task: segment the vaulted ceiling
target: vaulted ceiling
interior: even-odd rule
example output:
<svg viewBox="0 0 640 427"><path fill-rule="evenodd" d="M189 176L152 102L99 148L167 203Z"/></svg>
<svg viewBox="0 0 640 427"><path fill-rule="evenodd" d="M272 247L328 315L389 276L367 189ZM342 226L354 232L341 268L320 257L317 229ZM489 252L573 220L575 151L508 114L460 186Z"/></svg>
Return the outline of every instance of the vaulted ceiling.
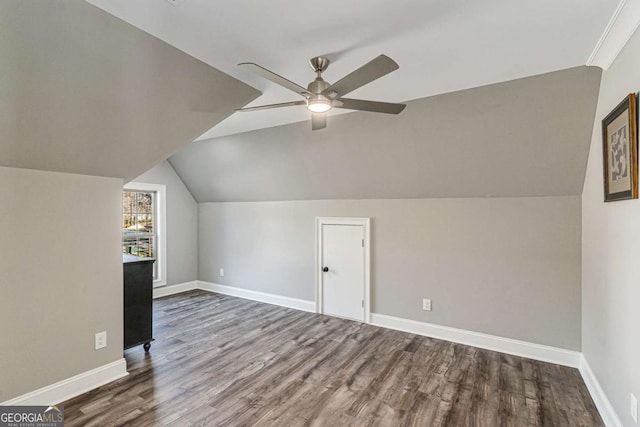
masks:
<svg viewBox="0 0 640 427"><path fill-rule="evenodd" d="M617 10L620 0L538 0L534 1L492 0L473 1L463 0L326 0L319 2L292 0L221 0L87 0L94 4L212 66L241 80L262 91L263 95L250 105L296 100L295 94L239 69L236 64L247 61L256 62L304 86L315 77L306 62L313 56L326 55L333 61L325 75L327 80L334 81L380 54L387 54L400 64L399 70L352 93L349 97L393 101L405 101L585 65ZM303 106L276 110L234 114L203 135L203 139L307 120L309 115Z"/></svg>
<svg viewBox="0 0 640 427"><path fill-rule="evenodd" d="M258 91L99 9L81 0L49 0L45 1L5 1L0 4L0 166L4 166L116 177L131 179L161 161L259 95Z"/></svg>
<svg viewBox="0 0 640 427"><path fill-rule="evenodd" d="M494 197L580 194L598 93L600 69L583 66L605 49L614 52L605 36L613 27L607 25L630 1L540 0L532 3L495 0L472 2L446 0L385 2L381 0L326 1L320 4L290 0L257 1L157 0L52 0L45 2L3 2L0 11L0 166L6 166L132 178L174 153L170 160L198 201L285 200L336 198ZM349 95L355 97L409 103L401 116L354 113L331 116L328 129L311 133L305 108L290 108L252 113L233 113L240 106L289 101L295 94L237 68L237 62L255 61L303 85L314 77L305 61L321 53L333 61L325 77L332 82L383 52L398 61L401 69Z"/></svg>

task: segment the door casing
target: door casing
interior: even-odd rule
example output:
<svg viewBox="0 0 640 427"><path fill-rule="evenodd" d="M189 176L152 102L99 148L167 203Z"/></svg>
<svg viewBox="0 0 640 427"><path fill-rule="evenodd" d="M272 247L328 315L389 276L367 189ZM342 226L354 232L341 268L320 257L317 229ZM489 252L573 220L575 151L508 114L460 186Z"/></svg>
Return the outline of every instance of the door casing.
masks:
<svg viewBox="0 0 640 427"><path fill-rule="evenodd" d="M323 225L358 225L363 226L364 232L364 294L364 323L371 323L371 316L370 303L371 299L370 284L370 218L336 217L316 217L316 260L315 264L316 282L316 312L322 314L323 312L323 278L322 265L323 243L322 235L323 229Z"/></svg>

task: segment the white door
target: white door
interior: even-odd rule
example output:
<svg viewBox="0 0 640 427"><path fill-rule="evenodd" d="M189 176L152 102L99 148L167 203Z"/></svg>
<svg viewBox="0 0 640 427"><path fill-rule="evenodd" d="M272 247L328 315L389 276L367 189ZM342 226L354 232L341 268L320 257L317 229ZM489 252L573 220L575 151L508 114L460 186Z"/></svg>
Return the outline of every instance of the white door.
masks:
<svg viewBox="0 0 640 427"><path fill-rule="evenodd" d="M365 269L364 258L365 254L364 245L364 225L350 225L322 224L322 250L321 259L322 289L322 313L360 321L364 321L365 278L364 273Z"/></svg>

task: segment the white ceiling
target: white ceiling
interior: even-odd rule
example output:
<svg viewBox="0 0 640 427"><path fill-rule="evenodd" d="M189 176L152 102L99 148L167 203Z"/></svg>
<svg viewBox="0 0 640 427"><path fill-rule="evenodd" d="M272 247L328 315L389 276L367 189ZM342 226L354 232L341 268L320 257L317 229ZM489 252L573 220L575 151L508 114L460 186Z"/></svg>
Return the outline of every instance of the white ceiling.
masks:
<svg viewBox="0 0 640 427"><path fill-rule="evenodd" d="M163 0L86 0L97 6L214 67L239 79L262 91L263 95L248 105L256 105L297 100L296 94L238 68L239 62L255 62L304 86L315 77L307 64L309 57L327 55L333 62L324 76L331 83L380 54L387 54L400 64L399 70L352 93L349 97L398 102L524 77L586 64L621 0L474 0L399 0L395 1L363 0L310 2L295 0L219 0L181 0L175 5ZM304 107L291 107L275 110L233 114L198 139L216 137L306 120L309 115Z"/></svg>

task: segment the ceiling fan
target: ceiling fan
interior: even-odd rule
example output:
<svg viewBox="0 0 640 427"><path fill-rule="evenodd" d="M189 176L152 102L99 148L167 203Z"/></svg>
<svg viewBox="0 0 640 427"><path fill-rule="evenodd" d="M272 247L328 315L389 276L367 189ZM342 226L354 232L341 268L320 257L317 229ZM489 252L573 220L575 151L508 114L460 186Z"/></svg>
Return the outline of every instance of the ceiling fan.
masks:
<svg viewBox="0 0 640 427"><path fill-rule="evenodd" d="M311 67L317 74L316 79L305 88L255 63L241 63L239 66L290 90L304 97L304 100L243 108L236 110L243 112L292 106L305 105L312 114L312 130L317 130L325 128L327 124L327 112L333 108L356 110L392 114L398 114L405 109L406 104L391 103L345 98L343 96L399 68L398 64L386 55L381 55L331 85L322 78L322 73L326 70L330 63L329 59L321 56L312 58L309 62Z"/></svg>

